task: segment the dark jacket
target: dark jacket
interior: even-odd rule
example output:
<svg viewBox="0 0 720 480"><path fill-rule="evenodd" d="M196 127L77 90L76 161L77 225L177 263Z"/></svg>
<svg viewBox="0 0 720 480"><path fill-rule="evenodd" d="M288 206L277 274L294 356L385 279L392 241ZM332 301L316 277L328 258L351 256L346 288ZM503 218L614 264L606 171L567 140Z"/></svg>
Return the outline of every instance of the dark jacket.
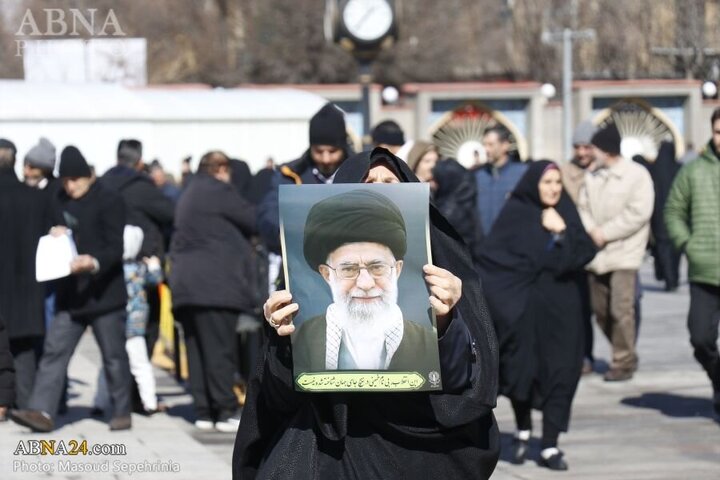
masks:
<svg viewBox="0 0 720 480"><path fill-rule="evenodd" d="M476 207L477 190L472 174L454 159L448 159L437 163L433 170L433 178L438 187L433 196L433 201L440 212L449 222L461 236L467 246L475 262L479 259L480 249L483 236L478 211Z"/></svg>
<svg viewBox="0 0 720 480"><path fill-rule="evenodd" d="M264 168L257 172L251 180L247 195L248 200L256 206L260 204L267 193L270 189L275 175L275 170L273 169Z"/></svg>
<svg viewBox="0 0 720 480"><path fill-rule="evenodd" d="M126 223L125 206L121 196L95 182L81 199L72 199L62 192L58 198L58 206L63 218L63 224L70 228L79 254L88 254L97 259L100 267L97 273L84 273L64 278L57 282L56 311L69 311L72 316L95 316L125 308L127 300L122 261L123 253L123 231Z"/></svg>
<svg viewBox="0 0 720 480"><path fill-rule="evenodd" d="M0 315L0 406L9 406L13 404L15 400L15 375L12 355L10 351L7 332L2 315Z"/></svg>
<svg viewBox="0 0 720 480"><path fill-rule="evenodd" d="M43 336L45 331L44 314L44 305L45 285L36 282L35 269L35 256L39 238L47 233L52 224L49 196L43 191L34 189L25 185L18 180L13 170L0 170L0 316L5 319L8 334L11 339L32 336Z"/></svg>
<svg viewBox="0 0 720 480"><path fill-rule="evenodd" d="M323 183L313 171L315 167L309 149L298 159L280 166L275 172L268 191L259 206L257 222L260 237L270 251L279 254L281 250L279 231L279 185L296 184L319 184Z"/></svg>
<svg viewBox="0 0 720 480"><path fill-rule="evenodd" d="M489 164L483 165L473 170L477 188L477 207L483 235L488 236L506 201L527 168L527 164L515 161L511 157L504 166L497 168Z"/></svg>
<svg viewBox="0 0 720 480"><path fill-rule="evenodd" d="M208 175L198 173L179 199L175 221L175 232L172 240L170 252L171 269L169 283L173 296L173 307L197 306L249 311L257 302L257 295L253 260L254 250L249 239L255 232L255 208L241 197L234 185L224 183Z"/></svg>
<svg viewBox="0 0 720 480"><path fill-rule="evenodd" d="M158 189L148 176L131 168L121 165L117 165L106 172L100 180L104 186L120 194L125 202L126 208L126 222L130 225L135 225L141 228L144 234L143 242L138 258L155 255L161 258L164 254L164 237L162 232L172 225L174 214L174 203Z"/></svg>
<svg viewBox="0 0 720 480"><path fill-rule="evenodd" d="M58 197L63 190L62 181L58 178L50 177L47 184L41 191L46 194L49 198L51 202L56 202Z"/></svg>
<svg viewBox="0 0 720 480"><path fill-rule="evenodd" d="M231 174L231 183L245 199L249 199L248 196L249 191L253 177L248 165L245 161L236 159L230 159L229 162Z"/></svg>

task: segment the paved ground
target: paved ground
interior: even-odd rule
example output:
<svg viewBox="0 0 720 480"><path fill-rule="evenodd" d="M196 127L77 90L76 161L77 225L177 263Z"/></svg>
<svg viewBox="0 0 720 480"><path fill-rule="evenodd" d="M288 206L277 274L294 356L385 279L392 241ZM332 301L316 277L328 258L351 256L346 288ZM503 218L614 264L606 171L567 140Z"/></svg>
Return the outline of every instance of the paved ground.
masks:
<svg viewBox="0 0 720 480"><path fill-rule="evenodd" d="M641 273L645 291L642 301L643 317L638 346L640 362L639 371L631 381L614 384L604 383L600 372L582 378L575 400L570 431L560 437L560 448L564 450L570 469L567 473L556 473L537 466L535 461L539 456L539 438L533 438L531 460L520 466L512 465L501 458L493 478L499 480L552 478L634 480L664 479L671 480L716 480L720 478L720 426L712 420L711 388L705 374L695 362L690 348L685 324L689 298L687 284L682 285L677 293L664 293L652 275L648 264ZM503 444L508 447L515 427L513 416L508 399L501 398L496 413L503 436ZM609 360L608 342L596 328L595 352L596 358ZM535 412L533 418L538 436L541 429L541 416Z"/></svg>
<svg viewBox="0 0 720 480"><path fill-rule="evenodd" d="M605 384L599 373L582 378L575 402L571 430L559 440L571 467L568 473L554 473L537 466L535 462L539 454L539 439L533 439L530 461L517 467L501 459L493 479L545 479L550 478L640 480L707 480L720 478L720 426L711 419L710 385L692 357L685 327L688 297L686 284L676 293L663 293L646 267L642 276L646 289L643 299L643 323L639 342L640 370L632 381L620 384ZM60 419L61 427L51 435L33 434L11 423L0 424L0 480L61 479L220 479L230 478L230 465L234 434L197 433L189 422L191 416L190 397L164 372L157 372L161 392L172 407L169 414L148 418L135 415L133 431L110 433L105 423L88 417L100 359L91 335L85 335L70 366L72 396L69 413ZM101 443L124 444L127 455L59 457L13 455L21 441L50 439L88 441L89 446ZM496 412L503 436L503 444L508 445L515 426L508 401L501 398ZM92 463L109 468L110 473L83 473L59 472L60 462L68 460L75 465ZM607 341L598 334L595 351L598 359L608 359ZM24 471L39 466L53 472L35 473ZM126 469L139 467L156 471L128 473ZM534 417L536 431L540 429L540 415ZM604 369L601 360L598 370Z"/></svg>
<svg viewBox="0 0 720 480"><path fill-rule="evenodd" d="M133 430L124 432L109 432L106 419L95 419L90 416L95 386L100 365L100 356L92 334L88 331L84 336L71 362L69 369L71 395L68 414L59 417L60 427L51 434L35 434L10 422L0 424L0 480L62 479L66 480L135 479L158 480L230 479L232 447L236 435L216 432L204 433L196 431L190 422L192 418L191 398L173 378L160 370L156 370L159 392L170 406L168 414L158 414L152 417L133 414ZM27 441L53 439L66 442L87 440L89 449L94 444L123 444L126 450L126 455L93 455L61 456L15 455L19 442L28 447ZM68 461L75 466L92 464L108 470L97 472L60 471ZM38 464L46 470L37 473Z"/></svg>

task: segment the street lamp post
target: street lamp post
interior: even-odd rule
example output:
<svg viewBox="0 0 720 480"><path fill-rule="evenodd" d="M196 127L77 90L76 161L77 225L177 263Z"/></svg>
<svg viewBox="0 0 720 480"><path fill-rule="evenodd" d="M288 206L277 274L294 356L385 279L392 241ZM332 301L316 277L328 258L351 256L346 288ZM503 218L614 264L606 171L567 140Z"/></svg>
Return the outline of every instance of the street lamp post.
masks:
<svg viewBox="0 0 720 480"><path fill-rule="evenodd" d="M372 64L370 61L358 60L358 67L359 75L358 79L361 86L362 95L361 104L361 110L363 121L363 133L362 138L363 150L367 150L373 145L370 136L370 127L371 123L370 114L370 87L372 83Z"/></svg>
<svg viewBox="0 0 720 480"><path fill-rule="evenodd" d="M573 75L572 52L573 40L579 40L583 39L594 40L596 36L594 29L578 30L574 30L566 28L561 31L551 32L543 32L542 37L543 42L548 43L562 42L563 52L563 77L562 81L563 87L563 159L569 159L572 151L573 108L572 107L572 87Z"/></svg>

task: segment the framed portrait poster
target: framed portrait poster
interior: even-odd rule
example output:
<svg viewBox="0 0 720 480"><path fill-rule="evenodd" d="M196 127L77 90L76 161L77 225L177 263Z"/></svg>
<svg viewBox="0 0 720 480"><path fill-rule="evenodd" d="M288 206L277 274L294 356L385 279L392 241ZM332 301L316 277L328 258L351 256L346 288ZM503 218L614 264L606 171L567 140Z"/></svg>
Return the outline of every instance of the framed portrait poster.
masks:
<svg viewBox="0 0 720 480"><path fill-rule="evenodd" d="M292 335L293 367L296 390L304 391L411 391L438 390L442 388L435 316L429 301L429 291L424 279L423 266L431 262L428 209L429 188L427 184L397 184L281 185L279 193L280 223L285 282L299 308L293 319L296 329Z"/></svg>

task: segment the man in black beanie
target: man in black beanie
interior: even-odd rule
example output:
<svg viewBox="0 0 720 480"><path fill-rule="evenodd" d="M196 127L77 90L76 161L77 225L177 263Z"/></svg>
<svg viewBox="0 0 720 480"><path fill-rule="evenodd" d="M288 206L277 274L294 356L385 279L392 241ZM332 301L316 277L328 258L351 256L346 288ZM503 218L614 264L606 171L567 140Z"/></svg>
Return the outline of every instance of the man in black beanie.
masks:
<svg viewBox="0 0 720 480"><path fill-rule="evenodd" d="M400 126L395 122L391 120L386 120L379 123L372 129L371 136L374 147L380 147L388 149L391 153L396 154L405 143L405 138L404 133Z"/></svg>
<svg viewBox="0 0 720 480"><path fill-rule="evenodd" d="M590 264L586 267L589 272L591 302L598 324L611 343L613 352L611 367L604 377L605 381L623 381L631 379L638 363L636 350L635 295L637 287L637 272L642 263L648 240L650 219L654 206L654 188L649 172L644 167L620 155L621 136L616 126L612 123L597 131L591 138L597 169L586 176L578 198L578 209L585 228L600 250Z"/></svg>
<svg viewBox="0 0 720 480"><path fill-rule="evenodd" d="M437 336L432 329L406 319L397 304L398 284L407 247L407 235L403 215L390 199L378 193L365 190L357 190L323 199L311 208L306 221L304 235L304 256L309 266L323 277L332 292L333 303L329 305L325 314L305 321L297 330L293 351L295 372L333 370L385 370L430 372L433 368L433 361L423 365L422 360L431 357L418 352L430 352L433 345L437 343Z"/></svg>
<svg viewBox="0 0 720 480"><path fill-rule="evenodd" d="M100 348L114 408L110 430L125 430L131 427L129 390L130 374L127 354L125 349L126 293L122 266L125 207L122 198L95 182L89 166L80 151L75 146L68 146L61 153L59 171L64 191L59 195L58 204L62 224L51 228L51 235L66 235L70 229L79 254L70 265L71 275L57 281L56 313L46 337L43 354L27 409L11 411L11 419L38 432L47 432L53 429L57 406L63 391L67 368L73 352L86 328L90 325Z"/></svg>
<svg viewBox="0 0 720 480"><path fill-rule="evenodd" d="M613 163L612 159L619 157L621 153L621 136L615 124L610 124L604 128L597 130L591 138L591 144L601 152L605 153L604 159L609 157Z"/></svg>
<svg viewBox="0 0 720 480"><path fill-rule="evenodd" d="M263 240L271 252L280 253L278 198L278 185L283 184L331 184L338 168L351 152L349 147L344 114L338 107L331 103L327 103L311 118L309 126L309 139L310 147L300 158L280 166L275 174L269 190L258 208L258 229Z"/></svg>

